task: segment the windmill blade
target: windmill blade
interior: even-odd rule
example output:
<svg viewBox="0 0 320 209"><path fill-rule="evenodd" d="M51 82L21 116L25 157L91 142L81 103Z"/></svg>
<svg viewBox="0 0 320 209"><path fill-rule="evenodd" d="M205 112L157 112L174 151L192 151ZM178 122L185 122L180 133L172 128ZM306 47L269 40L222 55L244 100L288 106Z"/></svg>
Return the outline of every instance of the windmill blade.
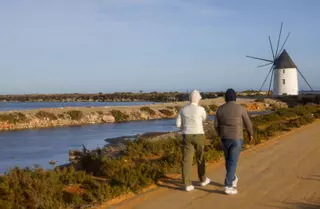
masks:
<svg viewBox="0 0 320 209"><path fill-rule="evenodd" d="M275 58L275 56L272 43L270 36L267 38L269 38L269 42L271 49L273 57L274 60Z"/></svg>
<svg viewBox="0 0 320 209"><path fill-rule="evenodd" d="M281 37L282 29L283 25L283 21L281 24L280 31L279 35L278 40L276 51L276 56L278 53L278 49Z"/></svg>
<svg viewBox="0 0 320 209"><path fill-rule="evenodd" d="M274 74L274 69L272 69L272 72L269 85L268 94L269 95L271 88L272 81Z"/></svg>
<svg viewBox="0 0 320 209"><path fill-rule="evenodd" d="M269 76L272 71L274 66L271 66L271 67L262 85L261 86L260 91L259 89L260 93L267 80Z"/></svg>
<svg viewBox="0 0 320 209"><path fill-rule="evenodd" d="M267 66L272 64L274 63L268 63L266 64L257 66L257 68L259 68Z"/></svg>
<svg viewBox="0 0 320 209"><path fill-rule="evenodd" d="M245 56L249 58L250 58L264 61L273 63L273 61L271 60L266 59L252 56Z"/></svg>
<svg viewBox="0 0 320 209"><path fill-rule="evenodd" d="M313 89L307 81L306 79L298 68L299 67L296 68L301 76L304 80L311 90L311 91L315 91Z"/></svg>
<svg viewBox="0 0 320 209"><path fill-rule="evenodd" d="M280 47L279 55L281 53L290 35L290 32L289 32L281 48Z"/></svg>

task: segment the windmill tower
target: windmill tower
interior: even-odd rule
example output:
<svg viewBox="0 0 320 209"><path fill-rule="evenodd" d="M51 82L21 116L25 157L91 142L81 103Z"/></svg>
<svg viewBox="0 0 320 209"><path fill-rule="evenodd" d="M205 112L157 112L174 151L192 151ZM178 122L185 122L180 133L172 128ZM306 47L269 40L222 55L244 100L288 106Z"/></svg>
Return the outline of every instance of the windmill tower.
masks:
<svg viewBox="0 0 320 209"><path fill-rule="evenodd" d="M279 51L279 47L283 24L282 22L277 43L276 51L274 54L273 45L269 35L269 43L271 48L272 56L272 60L251 56L246 57L263 61L268 62L267 64L261 65L257 67L262 67L272 65L259 91L261 91L268 78L271 72L268 95L271 89L272 82L273 80L273 96L294 95L299 95L298 78L298 72L307 84L312 92L313 90L301 72L296 65L292 60L287 52L284 48L285 44L290 36L289 32L287 36Z"/></svg>

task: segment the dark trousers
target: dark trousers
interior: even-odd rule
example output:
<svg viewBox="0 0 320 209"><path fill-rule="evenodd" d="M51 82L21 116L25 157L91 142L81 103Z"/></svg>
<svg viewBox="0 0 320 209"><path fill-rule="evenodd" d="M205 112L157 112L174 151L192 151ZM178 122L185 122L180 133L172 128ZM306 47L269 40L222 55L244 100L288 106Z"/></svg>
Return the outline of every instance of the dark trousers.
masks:
<svg viewBox="0 0 320 209"><path fill-rule="evenodd" d="M229 139L222 139L222 142L225 159L226 172L225 185L225 186L230 187L232 187L232 182L236 179L235 174L236 176L236 172L237 164L240 153L242 149L243 140L241 139L237 140Z"/></svg>
<svg viewBox="0 0 320 209"><path fill-rule="evenodd" d="M200 181L203 182L206 180L205 171L204 147L205 141L205 135L203 134L186 134L182 135L182 149L183 157L182 168L183 182L186 186L190 186L192 183L192 166L194 153L195 151L197 164L198 172L198 176Z"/></svg>

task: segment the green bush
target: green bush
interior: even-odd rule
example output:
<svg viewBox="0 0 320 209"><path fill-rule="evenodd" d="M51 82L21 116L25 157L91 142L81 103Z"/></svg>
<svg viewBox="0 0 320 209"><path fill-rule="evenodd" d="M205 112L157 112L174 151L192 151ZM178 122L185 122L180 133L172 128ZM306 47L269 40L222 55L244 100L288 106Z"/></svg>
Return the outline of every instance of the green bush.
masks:
<svg viewBox="0 0 320 209"><path fill-rule="evenodd" d="M142 107L141 106L140 111L146 112L150 115L152 116L156 115L156 112L149 107Z"/></svg>
<svg viewBox="0 0 320 209"><path fill-rule="evenodd" d="M25 114L20 112L15 112L17 113L1 114L0 115L0 121L5 122L12 123L10 124L23 123L28 121L28 120Z"/></svg>
<svg viewBox="0 0 320 209"><path fill-rule="evenodd" d="M44 119L48 118L50 120L57 120L57 116L52 113L44 111L38 111L35 116L39 119L43 120Z"/></svg>
<svg viewBox="0 0 320 209"><path fill-rule="evenodd" d="M296 117L297 117L297 115L292 109L286 108L281 108L277 110L276 113L281 117L289 118Z"/></svg>
<svg viewBox="0 0 320 209"><path fill-rule="evenodd" d="M319 110L318 106L312 105L307 105L305 106L298 106L292 109L297 115L302 116L308 114L317 112L318 108Z"/></svg>
<svg viewBox="0 0 320 209"><path fill-rule="evenodd" d="M111 113L113 117L114 117L116 122L120 122L127 121L129 119L129 115L126 115L128 114L122 112L118 110L112 110Z"/></svg>
<svg viewBox="0 0 320 209"><path fill-rule="evenodd" d="M263 116L263 120L267 121L268 122L278 121L282 118L277 114L268 114L270 115L265 115Z"/></svg>
<svg viewBox="0 0 320 209"><path fill-rule="evenodd" d="M306 121L307 125L308 123L312 123L315 119L315 117L311 114L307 114L305 115L304 115L300 118L302 118Z"/></svg>
<svg viewBox="0 0 320 209"><path fill-rule="evenodd" d="M74 207L78 207L82 205L97 203L113 196L107 192L110 191L106 183L97 182L93 177L80 171L75 171L72 167L68 169L66 168L62 170L57 169L53 171L45 171L39 168L35 169L22 169L16 168L10 171L5 175L0 177L0 206L4 209L20 209L27 208L32 209L49 208L56 209ZM96 187L91 186L96 184Z"/></svg>
<svg viewBox="0 0 320 209"><path fill-rule="evenodd" d="M162 109L160 110L159 111L159 112L167 116L173 116L174 114L174 112L170 110L166 109Z"/></svg>
<svg viewBox="0 0 320 209"><path fill-rule="evenodd" d="M66 114L69 115L72 120L81 120L83 116L83 113L81 111L77 110L69 110L71 111L67 111Z"/></svg>

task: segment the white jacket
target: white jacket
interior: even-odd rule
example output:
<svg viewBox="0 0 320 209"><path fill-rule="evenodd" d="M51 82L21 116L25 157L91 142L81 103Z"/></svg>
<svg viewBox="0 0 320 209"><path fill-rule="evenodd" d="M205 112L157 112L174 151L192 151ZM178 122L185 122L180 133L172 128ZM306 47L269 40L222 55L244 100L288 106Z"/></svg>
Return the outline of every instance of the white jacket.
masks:
<svg viewBox="0 0 320 209"><path fill-rule="evenodd" d="M182 133L185 134L204 134L203 125L203 121L205 121L206 117L206 112L204 108L198 105L199 101L201 100L201 96L199 92L200 91L194 90L190 95L190 104L189 104L185 106L181 109L177 118L176 123L177 127L182 129Z"/></svg>

